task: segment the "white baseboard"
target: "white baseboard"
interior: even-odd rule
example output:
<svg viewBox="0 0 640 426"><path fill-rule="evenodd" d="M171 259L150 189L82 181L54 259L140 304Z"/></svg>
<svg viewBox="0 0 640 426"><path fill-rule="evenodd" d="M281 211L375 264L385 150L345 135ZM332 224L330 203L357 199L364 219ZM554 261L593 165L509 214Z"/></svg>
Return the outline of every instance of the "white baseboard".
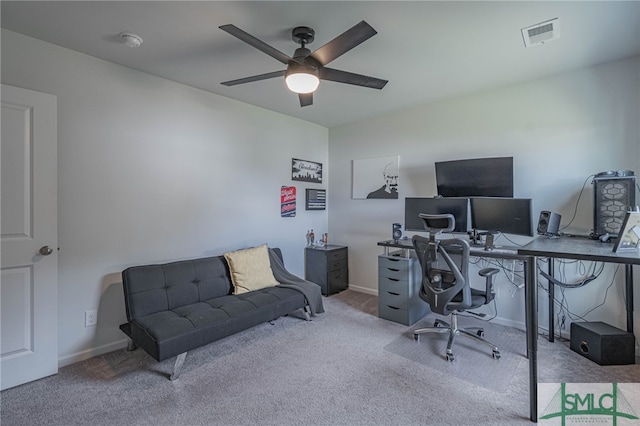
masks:
<svg viewBox="0 0 640 426"><path fill-rule="evenodd" d="M520 321L515 321L499 317L496 317L491 321L497 324L518 329L524 331L525 331L525 323ZM353 291L367 294L375 296L378 296L378 290L365 287L357 286L350 283L348 289ZM548 333L547 329L539 326L539 331L542 331Z"/></svg>
<svg viewBox="0 0 640 426"><path fill-rule="evenodd" d="M58 364L59 368L79 362L100 355L127 347L127 339L124 339L94 348L90 348L58 359Z"/></svg>
<svg viewBox="0 0 640 426"><path fill-rule="evenodd" d="M352 285L353 284L349 284L348 289L353 291L367 294L375 296L378 296L378 290L376 289L372 289L364 287Z"/></svg>
<svg viewBox="0 0 640 426"><path fill-rule="evenodd" d="M123 339L108 344L78 352L58 359L58 363L59 367L63 367L69 365L100 355L127 347L128 339ZM495 317L492 321L500 325L511 327L525 331L525 326L524 322L519 322L499 317ZM349 290L376 296L378 295L377 289L372 289L365 287L357 286L349 284ZM539 326L539 332L542 331L548 333L548 329ZM562 336L568 338L568 334L565 331L566 336Z"/></svg>
<svg viewBox="0 0 640 426"><path fill-rule="evenodd" d="M503 326L515 328L520 330L525 331L525 324L524 322L516 321L499 317L494 318L490 321L492 322Z"/></svg>

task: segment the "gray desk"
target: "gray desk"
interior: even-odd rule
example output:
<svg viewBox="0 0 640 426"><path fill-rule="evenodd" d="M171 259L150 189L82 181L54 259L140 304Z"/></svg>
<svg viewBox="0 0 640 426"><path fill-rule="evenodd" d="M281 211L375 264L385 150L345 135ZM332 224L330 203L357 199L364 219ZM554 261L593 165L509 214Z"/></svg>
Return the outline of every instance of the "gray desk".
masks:
<svg viewBox="0 0 640 426"><path fill-rule="evenodd" d="M491 249L487 249L482 245L478 245L470 244L470 255L477 257L484 257L504 259L526 260L529 256L523 255L518 253L519 247L503 246L497 246ZM413 249L412 240L410 239L402 239L398 240L389 240L378 242L377 245L384 247L384 254L389 255L391 248L402 249L406 251L406 253Z"/></svg>
<svg viewBox="0 0 640 426"><path fill-rule="evenodd" d="M470 244L470 255L476 257L484 257L497 259L518 260L523 262L525 271L525 298L528 290L527 285L526 270L531 262L532 256L519 253L519 248L510 246L499 246L489 249L482 245ZM409 251L413 250L412 239L401 239L399 240L390 240L378 242L377 245L384 247L384 255L388 256L391 248L403 249L405 258L409 256ZM525 314L525 328L528 329L530 327L529 322L530 316ZM527 341L527 355L529 351L529 341ZM550 305L554 302L550 300Z"/></svg>
<svg viewBox="0 0 640 426"><path fill-rule="evenodd" d="M614 253L612 244L579 237L566 237L558 238L538 237L518 250L518 254L529 257L525 271L525 290L527 323L526 327L529 363L530 389L530 417L531 421L537 422L537 327L537 273L536 266L538 257L553 259L570 259L625 264L625 281L627 320L627 330L633 333L633 265L640 265L640 252L626 252Z"/></svg>
<svg viewBox="0 0 640 426"><path fill-rule="evenodd" d="M483 245L470 244L470 255L476 257L482 257L498 259L519 260L523 262L526 271L528 262L530 261L530 256L522 255L518 253L518 247L502 246L498 246L488 249ZM412 239L401 239L399 240L390 240L378 242L377 245L384 247L384 256L390 256L390 249L401 249L404 257L408 258L411 250L413 250ZM526 327L528 327L529 316L525 316ZM527 355L529 351L529 343L527 340ZM527 291L526 280L525 277L525 295Z"/></svg>
<svg viewBox="0 0 640 426"><path fill-rule="evenodd" d="M625 283L627 318L627 330L633 333L633 265L640 265L640 252L627 252L613 253L613 244L580 237L564 237L560 238L538 237L521 248L509 247L501 247L487 250L482 246L472 245L470 254L474 256L507 259L516 259L524 262L525 274L525 324L527 340L527 356L529 360L530 421L537 422L537 332L538 328L537 313L537 258L562 259L571 259L625 264ZM411 250L412 246L411 240L390 240L377 243L388 253L390 247ZM550 310L553 309L553 298L550 294ZM550 322L550 334L553 333L553 322Z"/></svg>

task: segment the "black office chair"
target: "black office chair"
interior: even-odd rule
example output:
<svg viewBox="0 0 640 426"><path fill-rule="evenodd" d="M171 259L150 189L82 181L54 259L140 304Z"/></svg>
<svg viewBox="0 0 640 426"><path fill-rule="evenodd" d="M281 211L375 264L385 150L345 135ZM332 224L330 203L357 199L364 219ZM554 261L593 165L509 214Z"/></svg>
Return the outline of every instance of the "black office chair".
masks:
<svg viewBox="0 0 640 426"><path fill-rule="evenodd" d="M456 336L461 335L482 343L491 347L493 358L500 359L500 352L496 346L483 339L484 330L478 327L466 328L459 328L457 314L461 312L477 308L494 300L493 277L500 270L493 268L486 268L479 271L479 275L486 278L485 290L471 289L468 274L470 245L465 239L437 239L439 233L453 231L455 223L454 215L449 214L419 214L430 234L428 238L416 235L411 239L422 268L422 285L419 296L430 305L432 312L445 316L450 315L450 324L442 320L436 320L433 327L414 330L414 337L416 341L422 333L450 333L445 357L449 362L454 360L452 348ZM485 314L474 314L481 316Z"/></svg>

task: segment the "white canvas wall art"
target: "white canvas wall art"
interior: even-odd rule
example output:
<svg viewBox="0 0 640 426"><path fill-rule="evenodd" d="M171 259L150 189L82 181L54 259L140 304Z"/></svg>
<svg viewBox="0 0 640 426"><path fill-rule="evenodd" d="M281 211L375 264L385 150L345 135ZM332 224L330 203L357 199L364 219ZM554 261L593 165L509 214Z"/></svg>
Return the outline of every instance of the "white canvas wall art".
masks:
<svg viewBox="0 0 640 426"><path fill-rule="evenodd" d="M353 176L352 199L398 199L399 156L384 157L369 159L353 160Z"/></svg>

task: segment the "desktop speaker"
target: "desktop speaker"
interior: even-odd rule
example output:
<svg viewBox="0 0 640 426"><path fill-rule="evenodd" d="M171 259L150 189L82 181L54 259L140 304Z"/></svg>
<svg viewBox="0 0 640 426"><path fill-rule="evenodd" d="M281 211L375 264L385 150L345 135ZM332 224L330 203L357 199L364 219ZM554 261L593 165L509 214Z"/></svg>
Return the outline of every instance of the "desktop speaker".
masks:
<svg viewBox="0 0 640 426"><path fill-rule="evenodd" d="M397 223L394 223L392 226L392 239L394 240L398 240L402 238L402 231L401 224Z"/></svg>
<svg viewBox="0 0 640 426"><path fill-rule="evenodd" d="M541 211L540 214L537 229L537 233L541 235L558 235L559 231L561 215L553 212L547 211Z"/></svg>
<svg viewBox="0 0 640 426"><path fill-rule="evenodd" d="M603 172L597 174L593 179L594 191L593 189L594 199L593 205L594 209L594 219L593 232L597 238L602 235L608 234L612 237L617 237L619 233L627 211L635 206L635 196L636 176L634 176L632 171L624 170L623 171Z"/></svg>
<svg viewBox="0 0 640 426"><path fill-rule="evenodd" d="M635 339L633 333L624 331L603 322L573 322L570 328L570 349L600 365L626 365L635 363Z"/></svg>

